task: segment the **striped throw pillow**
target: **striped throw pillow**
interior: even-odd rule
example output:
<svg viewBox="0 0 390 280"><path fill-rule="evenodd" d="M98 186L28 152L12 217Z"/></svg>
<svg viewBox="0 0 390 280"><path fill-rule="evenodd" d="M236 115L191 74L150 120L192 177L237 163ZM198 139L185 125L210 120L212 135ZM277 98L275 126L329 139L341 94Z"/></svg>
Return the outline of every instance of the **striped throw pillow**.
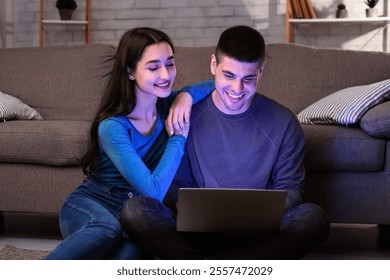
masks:
<svg viewBox="0 0 390 280"><path fill-rule="evenodd" d="M343 124L345 125L358 123L365 112L374 106L389 99L390 99L390 79L367 85L357 86L343 89L332 94L316 102L305 109L298 114L298 120L303 124Z"/></svg>
<svg viewBox="0 0 390 280"><path fill-rule="evenodd" d="M14 119L19 120L30 120L34 119L39 120L43 117L35 110L22 102L18 99L10 95L4 93L0 91L0 120L5 122L5 121Z"/></svg>

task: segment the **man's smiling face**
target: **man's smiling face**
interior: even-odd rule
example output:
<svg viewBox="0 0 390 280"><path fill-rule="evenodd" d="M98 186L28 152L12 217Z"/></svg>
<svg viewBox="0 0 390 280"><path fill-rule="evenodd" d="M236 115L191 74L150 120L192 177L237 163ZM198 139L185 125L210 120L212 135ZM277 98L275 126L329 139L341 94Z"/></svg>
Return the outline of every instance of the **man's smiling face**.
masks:
<svg viewBox="0 0 390 280"><path fill-rule="evenodd" d="M259 62L241 62L222 54L217 64L217 59L214 54L211 59L211 71L215 78L215 83L216 91L213 92L213 101L219 110L226 114L239 114L245 112L249 107L256 90L257 84L263 71L263 67L259 67Z"/></svg>

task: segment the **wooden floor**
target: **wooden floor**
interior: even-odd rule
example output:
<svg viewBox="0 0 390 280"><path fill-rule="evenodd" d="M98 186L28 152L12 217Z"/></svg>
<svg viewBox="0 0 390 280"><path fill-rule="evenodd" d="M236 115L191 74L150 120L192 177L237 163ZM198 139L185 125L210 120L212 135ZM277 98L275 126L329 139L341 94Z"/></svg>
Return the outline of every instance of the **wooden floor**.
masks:
<svg viewBox="0 0 390 280"><path fill-rule="evenodd" d="M330 233L328 239L320 247L315 249L304 257L305 260L390 260L390 242L385 246L378 244L380 231L376 225L335 224L332 224ZM56 215L48 216L42 216L31 214L19 214L5 213L4 218L5 226L3 231L0 235L0 249L7 244L22 248L30 249L53 250L61 241L61 236L58 227L58 218Z"/></svg>

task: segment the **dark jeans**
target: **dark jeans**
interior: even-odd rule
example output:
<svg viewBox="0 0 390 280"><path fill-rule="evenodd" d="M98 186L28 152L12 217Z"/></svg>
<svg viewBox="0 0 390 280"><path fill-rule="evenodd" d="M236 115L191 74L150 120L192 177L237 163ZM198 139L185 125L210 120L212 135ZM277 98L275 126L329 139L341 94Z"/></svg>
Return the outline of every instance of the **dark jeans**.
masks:
<svg viewBox="0 0 390 280"><path fill-rule="evenodd" d="M143 251L134 242L128 235L123 232L119 219L121 209L124 203L129 197L126 192L114 187L97 182L92 179L86 179L83 184L68 197L64 203L60 213L60 226L64 241L48 255L46 259L74 259L78 260L83 259L139 259L144 257Z"/></svg>
<svg viewBox="0 0 390 280"><path fill-rule="evenodd" d="M268 235L252 234L230 234L208 233L185 233L177 231L174 211L156 200L143 196L137 196L127 201L122 210L121 221L124 231L132 235L140 246L152 255L162 259L300 259L308 252L325 240L329 232L329 223L323 210L315 204L305 203L291 209L284 213L281 223L280 232Z"/></svg>

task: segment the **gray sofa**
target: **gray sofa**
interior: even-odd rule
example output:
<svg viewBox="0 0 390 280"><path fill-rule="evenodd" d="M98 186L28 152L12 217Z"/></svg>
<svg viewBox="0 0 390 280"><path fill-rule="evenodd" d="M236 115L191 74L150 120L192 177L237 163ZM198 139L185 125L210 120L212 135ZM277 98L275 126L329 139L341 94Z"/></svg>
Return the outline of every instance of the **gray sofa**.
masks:
<svg viewBox="0 0 390 280"><path fill-rule="evenodd" d="M112 62L109 58L115 53L115 47L107 45L77 46L10 49L0 49L0 91L16 97L40 113L44 120L10 120L0 124L0 212L57 213L65 197L80 184L84 176L79 165L80 158L87 147L89 126L102 96ZM306 141L305 165L307 170L305 192L305 199L319 204L326 210L332 223L369 223L390 225L390 141L384 137L372 137L362 130L359 125L347 127L339 125L303 125ZM390 77L390 55L385 53L325 49L289 44L269 44L267 48L267 58L265 72L259 86L259 91L285 105L297 113L316 101L340 89L384 80ZM213 47L196 48L177 47L175 56L178 73L174 88L210 78L209 62ZM381 115L386 109L379 109L385 103L375 107L366 114Z"/></svg>

